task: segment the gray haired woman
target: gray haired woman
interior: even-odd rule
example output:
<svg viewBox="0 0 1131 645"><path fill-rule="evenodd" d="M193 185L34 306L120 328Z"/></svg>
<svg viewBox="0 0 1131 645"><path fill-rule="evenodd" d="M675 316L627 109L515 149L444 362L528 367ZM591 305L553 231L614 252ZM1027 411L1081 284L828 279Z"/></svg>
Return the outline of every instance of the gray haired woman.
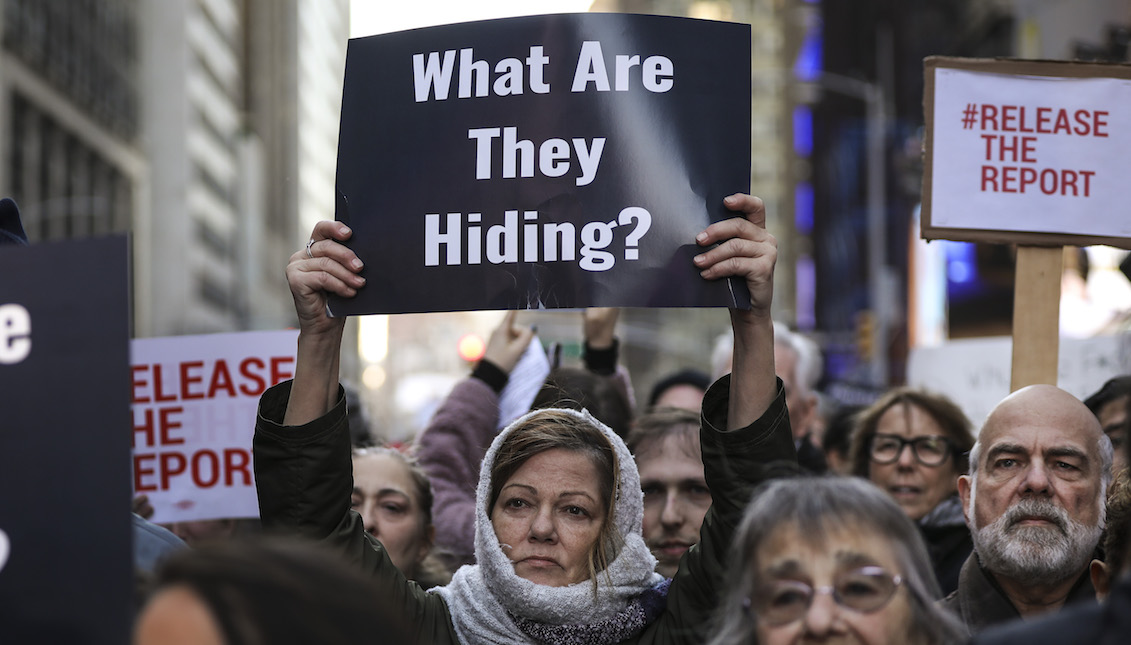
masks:
<svg viewBox="0 0 1131 645"><path fill-rule="evenodd" d="M966 636L959 622L934 602L941 596L924 544L917 528L889 496L866 480L844 477L822 477L771 481L755 493L736 534L731 559L732 567L712 645L775 645L813 640L843 639L869 645L888 643L940 645L963 642Z"/></svg>

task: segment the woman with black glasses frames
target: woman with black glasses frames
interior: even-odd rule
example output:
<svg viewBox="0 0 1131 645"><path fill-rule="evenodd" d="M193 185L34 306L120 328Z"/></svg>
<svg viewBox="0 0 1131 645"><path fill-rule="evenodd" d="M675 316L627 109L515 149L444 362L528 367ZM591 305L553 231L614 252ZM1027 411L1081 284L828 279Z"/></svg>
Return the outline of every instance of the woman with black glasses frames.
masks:
<svg viewBox="0 0 1131 645"><path fill-rule="evenodd" d="M937 579L944 594L948 594L957 588L960 569L973 547L957 493L957 478L968 470L967 455L974 443L968 419L959 407L946 397L919 389L903 387L891 390L857 416L851 440L850 455L854 475L868 479L890 495L918 527L926 543Z"/></svg>
<svg viewBox="0 0 1131 645"><path fill-rule="evenodd" d="M965 641L964 629L953 616L935 604L940 595L922 539L908 517L888 496L868 482L848 477L822 477L772 481L757 491L737 531L731 557L731 573L711 645L783 645L807 642L843 642L864 645L948 645Z"/></svg>

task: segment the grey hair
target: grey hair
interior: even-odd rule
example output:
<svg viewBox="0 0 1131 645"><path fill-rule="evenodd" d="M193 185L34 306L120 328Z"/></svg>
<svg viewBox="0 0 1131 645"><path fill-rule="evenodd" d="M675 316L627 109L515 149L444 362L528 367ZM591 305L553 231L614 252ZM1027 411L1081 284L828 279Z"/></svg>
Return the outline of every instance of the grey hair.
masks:
<svg viewBox="0 0 1131 645"><path fill-rule="evenodd" d="M1100 527L1106 526L1106 504L1107 490L1113 478L1113 469L1114 449L1109 436L1105 433L1101 432L1096 445L1100 457L1101 473L1099 501L1100 511ZM982 450L981 432L979 438L974 444L969 453L969 474L971 486L971 504L973 502L977 485L977 474L980 464L980 454Z"/></svg>
<svg viewBox="0 0 1131 645"><path fill-rule="evenodd" d="M794 386L799 388L801 394L807 395L815 389L822 375L822 361L821 350L815 341L801 334L790 330L786 324L774 321L774 334L775 344L793 351L797 358L796 374L797 382ZM733 350L733 336L731 331L722 333L716 340L711 356L712 381L727 373Z"/></svg>
<svg viewBox="0 0 1131 645"><path fill-rule="evenodd" d="M743 645L757 640L757 620L750 612L748 601L760 583L757 551L781 527L792 526L809 540L818 542L827 540L830 532L839 529L871 532L888 542L908 594L911 611L909 639L933 645L945 645L964 642L968 636L957 618L935 603L942 596L925 545L918 529L891 497L870 482L856 477L825 476L774 480L762 486L756 492L736 532L730 555L731 567L710 645Z"/></svg>
<svg viewBox="0 0 1131 645"><path fill-rule="evenodd" d="M733 332L728 330L717 337L711 354L711 378L712 382L716 380L730 371L729 367L731 363L733 351Z"/></svg>
<svg viewBox="0 0 1131 645"><path fill-rule="evenodd" d="M775 344L789 349L794 352L797 359L796 366L796 386L800 388L801 394L807 395L816 389L822 373L822 360L820 348L813 340L797 332L792 331L783 323L774 321L774 336Z"/></svg>

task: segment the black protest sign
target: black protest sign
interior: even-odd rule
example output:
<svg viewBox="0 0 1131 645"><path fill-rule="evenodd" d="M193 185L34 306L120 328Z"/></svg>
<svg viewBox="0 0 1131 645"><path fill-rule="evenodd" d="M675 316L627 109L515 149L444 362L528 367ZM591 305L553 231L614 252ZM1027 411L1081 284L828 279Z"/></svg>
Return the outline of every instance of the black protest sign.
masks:
<svg viewBox="0 0 1131 645"><path fill-rule="evenodd" d="M129 637L133 590L130 502L130 462L128 246L124 236L22 247L0 246L0 368L0 398L3 402L0 460L0 643L126 643Z"/></svg>
<svg viewBox="0 0 1131 645"><path fill-rule="evenodd" d="M742 281L703 281L691 260L700 250L693 237L711 223L734 215L721 205L725 195L749 191L750 125L750 31L747 25L658 16L614 14L564 14L457 24L350 40L347 56L337 172L337 217L355 231L350 245L365 263L367 284L355 298L332 301L334 315L513 308L564 308L590 306L750 306Z"/></svg>

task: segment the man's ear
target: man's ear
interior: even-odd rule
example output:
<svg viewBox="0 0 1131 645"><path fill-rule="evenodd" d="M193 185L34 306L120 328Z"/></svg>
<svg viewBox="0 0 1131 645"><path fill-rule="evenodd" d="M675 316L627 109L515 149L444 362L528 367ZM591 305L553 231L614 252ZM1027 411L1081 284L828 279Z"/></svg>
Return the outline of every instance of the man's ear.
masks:
<svg viewBox="0 0 1131 645"><path fill-rule="evenodd" d="M957 478L957 486L962 505L964 517L968 526L972 526L972 515L970 502L971 484L971 479L969 475L962 475Z"/></svg>
<svg viewBox="0 0 1131 645"><path fill-rule="evenodd" d="M1094 558L1090 564L1090 575L1092 583L1096 593L1097 600L1102 602L1107 596L1110 591L1111 578L1106 563Z"/></svg>

